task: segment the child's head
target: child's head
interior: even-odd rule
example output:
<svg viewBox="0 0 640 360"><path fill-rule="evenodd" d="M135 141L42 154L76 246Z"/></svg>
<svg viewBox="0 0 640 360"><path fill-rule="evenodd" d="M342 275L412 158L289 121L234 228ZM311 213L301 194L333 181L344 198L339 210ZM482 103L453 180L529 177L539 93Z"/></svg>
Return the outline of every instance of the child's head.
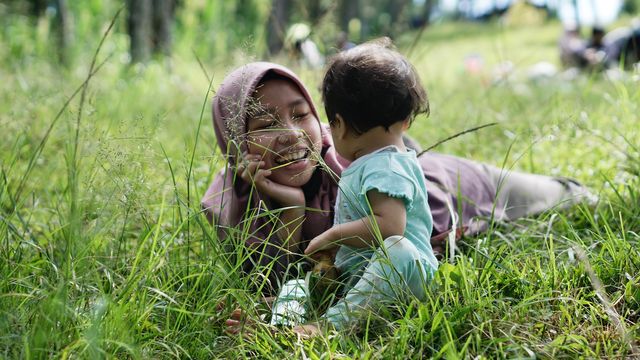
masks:
<svg viewBox="0 0 640 360"><path fill-rule="evenodd" d="M362 44L351 49L337 54L330 63L322 84L322 94L327 115L330 124L335 123L338 113L344 120L345 124L356 134L360 135L381 125L386 131L393 124L407 120L411 122L416 115L430 112L427 96L415 69L406 58L396 51L387 37Z"/></svg>

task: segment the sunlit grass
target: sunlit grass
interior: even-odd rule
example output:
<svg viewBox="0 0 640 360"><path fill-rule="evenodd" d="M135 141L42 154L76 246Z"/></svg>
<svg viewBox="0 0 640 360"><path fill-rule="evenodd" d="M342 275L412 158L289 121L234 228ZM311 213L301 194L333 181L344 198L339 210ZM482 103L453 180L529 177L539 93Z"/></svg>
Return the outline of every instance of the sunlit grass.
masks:
<svg viewBox="0 0 640 360"><path fill-rule="evenodd" d="M90 81L82 109L77 98L65 109L46 140L40 156L33 157L64 102L88 78L90 55L75 68L62 70L35 56L23 64L16 59L3 61L0 71L0 125L3 135L0 145L0 357L230 358L247 357L286 358L326 353L325 357L454 357L628 357L638 335L638 312L640 308L638 179L640 164L637 127L640 99L637 80L610 81L597 74L570 81L554 78L532 83L526 77L527 68L540 60L556 61L557 23L538 28L505 29L495 25L459 24L430 28L410 55L423 78L433 107L430 118L418 118L409 132L426 146L462 130L493 121L500 124L447 142L436 150L501 165L508 154L507 165L522 170L575 177L602 194L598 211L582 207L502 226L478 238L467 239L455 264L444 264L436 276L434 289L427 302L407 308L400 318L357 334L331 334L307 341L261 329L250 341L224 334L222 324L236 302L257 316L253 303L259 300L251 288L262 283L258 273L246 278L238 274L245 253L235 244L220 244L200 210L199 201L216 171L223 167L210 124L210 81L191 54L175 54L170 71L164 64L127 68L121 60L126 49L117 34L110 37L97 60L109 59ZM585 260L596 274L628 334L622 334L594 289ZM214 90L231 67L218 59L202 59ZM497 84L491 82L493 67L509 59L515 65L514 79ZM483 57L487 74L472 76L463 71L464 58L473 52ZM317 87L322 73L295 67L319 102ZM415 33L399 39L399 49L407 51ZM227 307L220 312L215 306L224 298ZM246 229L237 229L237 240L246 234ZM76 143L78 111L82 115ZM587 259L579 257L579 249L584 249ZM35 159L27 178L30 158Z"/></svg>

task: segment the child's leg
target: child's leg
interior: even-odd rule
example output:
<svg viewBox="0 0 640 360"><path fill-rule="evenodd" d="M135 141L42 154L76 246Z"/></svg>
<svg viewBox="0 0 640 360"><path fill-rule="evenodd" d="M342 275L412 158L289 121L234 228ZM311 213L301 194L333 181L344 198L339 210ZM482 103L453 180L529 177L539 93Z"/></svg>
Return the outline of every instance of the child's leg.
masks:
<svg viewBox="0 0 640 360"><path fill-rule="evenodd" d="M426 260L422 258L414 245L404 237L398 236L386 238L383 245L375 251L364 272L353 288L349 289L344 297L326 311L325 317L338 329L343 328L357 318L359 312L372 310L383 302L395 301L407 298L407 294L424 300L427 283L432 277L435 269L431 268Z"/></svg>
<svg viewBox="0 0 640 360"><path fill-rule="evenodd" d="M504 204L504 212L508 220L514 220L529 215L534 215L555 207L566 207L584 201L595 203L598 199L586 187L573 180L565 178L556 178L548 176L506 170L482 163L483 169L489 176L497 190L496 195L498 204Z"/></svg>

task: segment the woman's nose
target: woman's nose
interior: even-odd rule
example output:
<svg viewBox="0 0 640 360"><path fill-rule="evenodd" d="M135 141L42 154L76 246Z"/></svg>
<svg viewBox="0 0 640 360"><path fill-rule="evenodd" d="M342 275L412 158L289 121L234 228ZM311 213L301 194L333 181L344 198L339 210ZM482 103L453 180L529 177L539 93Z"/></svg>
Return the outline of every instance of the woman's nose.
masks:
<svg viewBox="0 0 640 360"><path fill-rule="evenodd" d="M278 141L283 144L288 144L297 142L301 138L303 137L303 131L300 129L296 127L289 127L285 129L284 129L282 133L278 136Z"/></svg>

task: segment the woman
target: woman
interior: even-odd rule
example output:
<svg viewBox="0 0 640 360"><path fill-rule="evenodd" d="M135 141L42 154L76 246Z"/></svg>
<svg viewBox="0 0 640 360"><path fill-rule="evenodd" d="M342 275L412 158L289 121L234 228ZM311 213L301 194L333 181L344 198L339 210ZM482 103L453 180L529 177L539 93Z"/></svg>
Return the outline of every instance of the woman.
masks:
<svg viewBox="0 0 640 360"><path fill-rule="evenodd" d="M224 80L213 100L213 122L218 145L227 159L227 166L215 178L202 200L203 207L218 231L219 238L242 242L247 253L243 269L248 272L257 268L271 280L260 289L266 294L273 293L286 275L296 276L293 264L300 263L301 255L309 240L331 227L333 220L333 209L338 191L337 180L347 162L336 154L327 127L320 123L318 113L306 88L295 74L286 68L272 63L258 62L245 65L231 72ZM450 156L429 152L419 158L428 188L428 201L432 212L434 225L432 243L434 250L443 250L446 240L450 241L452 252L456 234L472 235L484 231L492 220L510 220L541 212L562 203L572 203L588 194L587 190L573 180L506 171L492 166Z"/></svg>

